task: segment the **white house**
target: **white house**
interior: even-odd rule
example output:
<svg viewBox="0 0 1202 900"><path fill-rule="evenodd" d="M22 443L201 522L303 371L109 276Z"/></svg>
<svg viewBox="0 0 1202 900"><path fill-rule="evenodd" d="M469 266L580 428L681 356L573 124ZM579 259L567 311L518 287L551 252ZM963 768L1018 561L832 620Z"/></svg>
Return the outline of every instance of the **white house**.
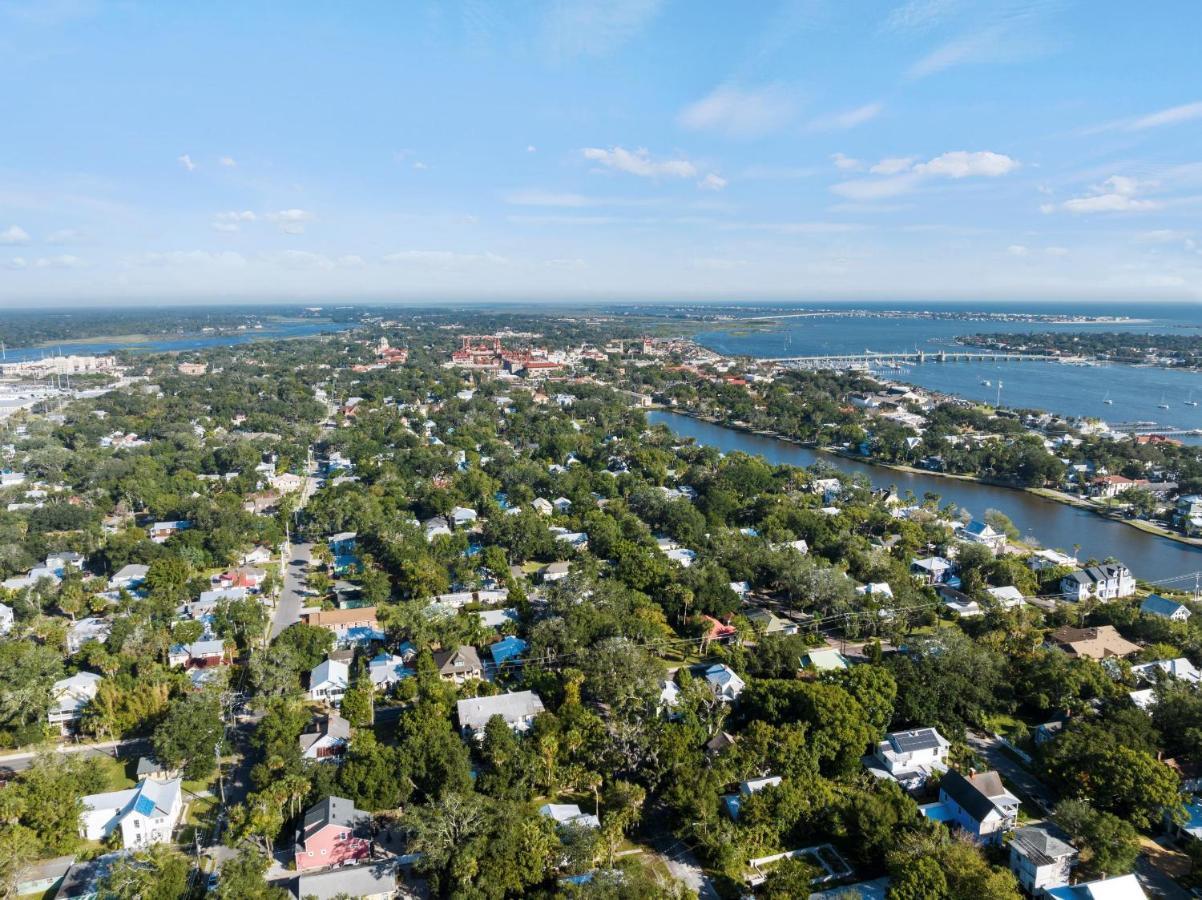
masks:
<svg viewBox="0 0 1202 900"><path fill-rule="evenodd" d="M947 771L947 760L950 744L935 728L920 728L912 730L893 732L886 735L885 740L879 743L873 756L866 760L870 772L879 777L886 777L896 781L907 790L914 790L923 786L931 775Z"/></svg>
<svg viewBox="0 0 1202 900"><path fill-rule="evenodd" d="M1056 836L1043 826L1028 826L1015 830L1010 842L1010 867L1026 894L1037 897L1046 889L1070 884L1071 871L1077 859L1078 852L1072 845Z"/></svg>
<svg viewBox="0 0 1202 900"><path fill-rule="evenodd" d="M337 758L344 750L351 736L351 728L349 722L340 716L333 713L316 723L314 727L298 736L298 743L302 758L310 760L328 760Z"/></svg>
<svg viewBox="0 0 1202 900"><path fill-rule="evenodd" d="M102 643L106 642L111 631L111 622L97 617L86 617L71 623L68 627L66 637L66 644L69 654L78 653L84 645L93 641Z"/></svg>
<svg viewBox="0 0 1202 900"><path fill-rule="evenodd" d="M1067 885L1046 889L1044 896L1050 900L1148 900L1135 873L1072 885Z"/></svg>
<svg viewBox="0 0 1202 900"><path fill-rule="evenodd" d="M599 818L593 814L586 814L582 812L577 804L545 804L538 809L540 814L553 820L557 826L574 825L590 828L598 828L600 824Z"/></svg>
<svg viewBox="0 0 1202 900"><path fill-rule="evenodd" d="M561 514L567 514L572 509L572 502L570 499L561 496L552 501L552 506L555 512Z"/></svg>
<svg viewBox="0 0 1202 900"><path fill-rule="evenodd" d="M1078 570L1065 576L1060 583L1061 592L1065 599L1078 602L1093 598L1103 602L1130 596L1135 592L1135 580L1128 568L1121 564L1104 564Z"/></svg>
<svg viewBox="0 0 1202 900"><path fill-rule="evenodd" d="M12 629L14 625L14 615L12 609L7 605L0 603L0 635L7 635Z"/></svg>
<svg viewBox="0 0 1202 900"><path fill-rule="evenodd" d="M541 497L532 501L531 505L540 515L547 516L553 514L554 508L551 502Z"/></svg>
<svg viewBox="0 0 1202 900"><path fill-rule="evenodd" d="M960 528L959 537L966 542L979 544L987 547L996 554L1004 551L1006 544L1006 536L989 525L979 521L974 520Z"/></svg>
<svg viewBox="0 0 1202 900"><path fill-rule="evenodd" d="M57 725L62 736L70 733L75 723L79 721L86 706L95 697L103 676L88 672L79 672L72 676L55 682L52 687L51 696L52 704L48 712L49 725Z"/></svg>
<svg viewBox="0 0 1202 900"><path fill-rule="evenodd" d="M696 552L688 548L676 547L667 551L665 555L671 560L686 568L690 568L697 556Z"/></svg>
<svg viewBox="0 0 1202 900"><path fill-rule="evenodd" d="M1156 594L1152 594L1145 599L1140 608L1141 613L1167 619L1178 622L1186 622L1192 613L1184 604L1164 598Z"/></svg>
<svg viewBox="0 0 1202 900"><path fill-rule="evenodd" d="M1003 609L1012 609L1023 605L1025 599L1021 591L1016 586L1004 586L1002 587L993 587L987 588L987 591L996 603Z"/></svg>
<svg viewBox="0 0 1202 900"><path fill-rule="evenodd" d="M382 651L369 661L368 668L368 674L375 690L386 690L415 673L406 666L405 658Z"/></svg>
<svg viewBox="0 0 1202 900"><path fill-rule="evenodd" d="M880 582L876 583L870 583L859 586L854 590L857 594L865 596L881 596L893 599L894 595L889 584L885 582Z"/></svg>
<svg viewBox="0 0 1202 900"><path fill-rule="evenodd" d="M426 540L431 542L436 537L440 535L451 535L450 524L446 518L442 516L438 516L427 520L422 525Z"/></svg>
<svg viewBox="0 0 1202 900"><path fill-rule="evenodd" d="M1132 674L1154 683L1161 677L1160 673L1167 677L1177 679L1195 685L1202 683L1202 672L1187 658L1181 657L1173 659L1164 659L1132 666Z"/></svg>
<svg viewBox="0 0 1202 900"><path fill-rule="evenodd" d="M474 509L457 506L451 510L451 517L455 527L463 527L476 522L478 515Z"/></svg>
<svg viewBox="0 0 1202 900"><path fill-rule="evenodd" d="M144 582L149 568L147 565L130 563L121 568L109 579L108 586L111 590L125 589L132 592Z"/></svg>
<svg viewBox="0 0 1202 900"><path fill-rule="evenodd" d="M457 713L461 729L478 740L483 738L488 721L494 716L500 716L513 731L521 733L528 730L536 716L545 711L540 696L530 690L487 697L468 698L457 702Z"/></svg>
<svg viewBox="0 0 1202 900"><path fill-rule="evenodd" d="M705 671L704 676L717 698L725 702L732 702L736 700L746 686L745 682L729 667L724 664L715 664L708 667Z"/></svg>
<svg viewBox="0 0 1202 900"><path fill-rule="evenodd" d="M997 844L1005 832L1014 828L1021 801L1004 787L999 775L993 771L974 774L966 778L956 771L947 771L940 781L940 801L919 806L921 813L928 818L957 826L981 843Z"/></svg>
<svg viewBox="0 0 1202 900"><path fill-rule="evenodd" d="M738 821L743 800L769 787L777 787L782 783L782 779L779 775L750 779L740 784L738 792L733 794L725 795L722 798L725 807L732 820Z"/></svg>
<svg viewBox="0 0 1202 900"><path fill-rule="evenodd" d="M316 666L310 673L309 698L314 701L323 702L335 707L339 705L349 685L349 668L346 662L327 658Z"/></svg>
<svg viewBox="0 0 1202 900"><path fill-rule="evenodd" d="M181 814L183 805L180 778L163 781L145 779L132 789L85 796L82 801L84 810L81 820L81 832L86 839L101 841L120 828L123 846L128 849L139 848L169 842Z"/></svg>

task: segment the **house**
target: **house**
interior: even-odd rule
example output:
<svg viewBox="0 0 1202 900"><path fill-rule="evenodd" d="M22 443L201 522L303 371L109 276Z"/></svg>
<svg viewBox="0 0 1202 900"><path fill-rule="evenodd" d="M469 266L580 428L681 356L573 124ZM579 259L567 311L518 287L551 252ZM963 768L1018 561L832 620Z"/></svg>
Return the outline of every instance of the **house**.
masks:
<svg viewBox="0 0 1202 900"><path fill-rule="evenodd" d="M85 840L103 841L119 829L122 837L122 846L127 849L142 848L157 844L169 842L183 810L182 781L177 778L166 781L145 779L132 789L89 795L82 798L83 810L80 829Z"/></svg>
<svg viewBox="0 0 1202 900"><path fill-rule="evenodd" d="M405 657L381 651L368 662L368 675L371 680L375 690L387 690L404 679L412 676L415 672L407 666Z"/></svg>
<svg viewBox="0 0 1202 900"><path fill-rule="evenodd" d="M513 731L521 733L529 729L535 717L545 710L540 697L531 690L485 697L478 697L457 701L457 714L461 728L465 736L471 736L478 740L482 739L489 720L494 716L500 716Z"/></svg>
<svg viewBox="0 0 1202 900"><path fill-rule="evenodd" d="M75 725L79 721L86 706L94 698L103 679L100 675L88 672L80 672L55 682L51 690L51 706L48 712L48 721L51 726L58 726L61 735L67 735L71 733Z"/></svg>
<svg viewBox="0 0 1202 900"><path fill-rule="evenodd" d="M117 590L124 589L128 591L134 591L143 584L150 566L141 564L127 564L119 570L109 579L108 586L109 590Z"/></svg>
<svg viewBox="0 0 1202 900"><path fill-rule="evenodd" d="M265 570L249 566L242 566L225 572L216 577L218 585L223 588L244 588L249 591L258 591L267 575Z"/></svg>
<svg viewBox="0 0 1202 900"><path fill-rule="evenodd" d="M112 622L94 615L89 615L87 619L78 619L67 626L67 652L73 655L82 650L84 644L89 644L94 641L101 644L105 643L113 629Z"/></svg>
<svg viewBox="0 0 1202 900"><path fill-rule="evenodd" d="M223 640L218 639L212 640L199 640L187 645L181 644L174 645L169 649L168 660L169 666L183 666L187 668L205 668L222 665L226 662L226 652Z"/></svg>
<svg viewBox="0 0 1202 900"><path fill-rule="evenodd" d="M574 549L584 551L588 546L588 536L586 532L576 532L562 531L555 534L555 540L566 543Z"/></svg>
<svg viewBox="0 0 1202 900"><path fill-rule="evenodd" d="M323 702L334 707L338 706L349 685L349 667L346 662L327 658L311 670L308 696L312 701Z"/></svg>
<svg viewBox="0 0 1202 900"><path fill-rule="evenodd" d="M127 855L123 851L104 854L89 860L76 862L69 868L59 884L57 890L52 894L53 900L96 900L98 884L109 872L116 863Z"/></svg>
<svg viewBox="0 0 1202 900"><path fill-rule="evenodd" d="M599 828L601 820L594 814L586 814L582 812L577 804L545 804L538 809L540 814L553 820L558 827L572 825L590 828Z"/></svg>
<svg viewBox="0 0 1202 900"><path fill-rule="evenodd" d="M451 510L451 519L456 528L464 527L473 523L478 519L478 514L474 509L457 506Z"/></svg>
<svg viewBox="0 0 1202 900"><path fill-rule="evenodd" d="M552 501L551 504L555 513L561 514L565 514L569 513L572 507L572 502L570 499L561 496Z"/></svg>
<svg viewBox="0 0 1202 900"><path fill-rule="evenodd" d="M345 866L329 871L300 875L297 884L297 896L306 900L335 900L348 897L358 900L390 900L398 895L397 862L386 859L362 865Z"/></svg>
<svg viewBox="0 0 1202 900"><path fill-rule="evenodd" d="M979 544L988 547L995 555L1004 552L1006 545L1006 535L998 531L988 524L973 519L958 532L962 540L971 543Z"/></svg>
<svg viewBox="0 0 1202 900"><path fill-rule="evenodd" d="M311 728L297 738L302 758L310 760L329 760L338 758L345 750L351 736L351 728L348 721L335 713L319 718Z"/></svg>
<svg viewBox="0 0 1202 900"><path fill-rule="evenodd" d="M1061 579L1060 590L1065 599L1078 602L1093 598L1103 602L1130 596L1135 592L1135 580L1127 567L1121 564L1105 564L1077 570Z"/></svg>
<svg viewBox="0 0 1202 900"><path fill-rule="evenodd" d="M557 561L546 564L540 571L540 576L543 582L552 582L557 581L568 576L570 569L570 563L566 561Z"/></svg>
<svg viewBox="0 0 1202 900"><path fill-rule="evenodd" d="M1050 637L1051 643L1072 657L1086 657L1098 660L1111 657L1125 657L1139 651L1139 646L1121 637L1113 626L1106 626L1083 628L1064 626L1055 630Z"/></svg>
<svg viewBox="0 0 1202 900"><path fill-rule="evenodd" d="M471 646L461 646L452 650L435 651L433 655L435 665L442 680L462 684L470 679L483 679L483 666L475 648Z"/></svg>
<svg viewBox="0 0 1202 900"><path fill-rule="evenodd" d="M798 634L799 628L797 624L781 618L768 610L756 607L746 612L745 616L757 630L766 636L779 634L786 635Z"/></svg>
<svg viewBox="0 0 1202 900"><path fill-rule="evenodd" d="M1021 827L1015 831L1010 841L1010 868L1027 894L1038 897L1044 889L1068 885L1078 853L1074 847L1046 825Z"/></svg>
<svg viewBox="0 0 1202 900"><path fill-rule="evenodd" d="M935 728L921 728L890 733L878 744L874 754L866 762L871 774L896 781L908 791L915 790L924 786L930 776L947 770L947 760L950 744Z"/></svg>
<svg viewBox="0 0 1202 900"><path fill-rule="evenodd" d="M724 664L714 664L705 669L704 677L717 698L725 702L732 702L736 700L746 686L745 682L728 666Z"/></svg>
<svg viewBox="0 0 1202 900"><path fill-rule="evenodd" d="M531 505L540 515L549 516L554 512L554 505L549 501L540 497L532 501Z"/></svg>
<svg viewBox="0 0 1202 900"><path fill-rule="evenodd" d="M889 584L885 582L879 582L877 583L870 583L859 586L855 589L856 594L863 596L869 596L886 597L889 599L894 599L894 595Z"/></svg>
<svg viewBox="0 0 1202 900"><path fill-rule="evenodd" d="M1195 685L1202 683L1202 672L1187 658L1182 657L1173 659L1164 659L1132 666L1132 673L1145 680L1154 683L1163 676L1179 680Z"/></svg>
<svg viewBox="0 0 1202 900"><path fill-rule="evenodd" d="M667 551L665 555L671 560L686 568L690 568L697 556L696 552L688 548L676 547Z"/></svg>
<svg viewBox="0 0 1202 900"><path fill-rule="evenodd" d="M979 841L989 844L997 844L1005 832L1013 828L1017 819L1020 801L1004 787L999 775L994 771L972 774L967 778L952 769L941 778L939 801L918 807L921 813L928 818L957 826Z"/></svg>
<svg viewBox="0 0 1202 900"><path fill-rule="evenodd" d="M962 617L970 617L982 615L982 610L979 604L968 595L943 583L935 586L935 591L946 608Z"/></svg>
<svg viewBox="0 0 1202 900"><path fill-rule="evenodd" d="M165 521L153 523L149 530L150 539L156 543L163 543L179 532L190 527L190 522L183 520Z"/></svg>
<svg viewBox="0 0 1202 900"><path fill-rule="evenodd" d="M447 518L442 516L438 516L428 519L421 524L425 535L425 539L429 542L439 535L451 535L451 531L450 524Z"/></svg>
<svg viewBox="0 0 1202 900"><path fill-rule="evenodd" d="M911 564L911 572L922 580L924 584L932 585L945 582L953 570L953 563L941 557L935 556L927 558L913 560Z"/></svg>
<svg viewBox="0 0 1202 900"><path fill-rule="evenodd" d="M312 608L305 608L300 611L301 620L309 625L326 628L334 633L336 643L340 646L349 646L385 640L385 636L379 627L376 615L376 606L358 608L323 610Z"/></svg>
<svg viewBox="0 0 1202 900"><path fill-rule="evenodd" d="M1140 608L1141 613L1178 622L1186 622L1192 613L1184 604L1170 600L1156 594L1152 594L1145 599Z"/></svg>
<svg viewBox="0 0 1202 900"><path fill-rule="evenodd" d="M850 668L847 660L839 651L832 648L819 648L808 651L802 656L800 661L803 668L815 669L820 672L829 671L838 671Z"/></svg>
<svg viewBox="0 0 1202 900"><path fill-rule="evenodd" d="M370 850L369 828L371 816L356 809L352 800L330 796L311 807L305 813L297 831L294 849L294 859L297 871L335 866L366 859Z"/></svg>
<svg viewBox="0 0 1202 900"><path fill-rule="evenodd" d="M1002 587L993 587L987 588L987 593L991 596L998 606L1004 609L1011 609L1019 607L1023 605L1025 599L1021 591L1016 586L1004 586Z"/></svg>
<svg viewBox="0 0 1202 900"><path fill-rule="evenodd" d="M14 625L14 617L13 610L7 605L0 603L0 635L7 635L12 629Z"/></svg>
<svg viewBox="0 0 1202 900"><path fill-rule="evenodd" d="M509 636L491 645L489 649L495 665L500 667L521 656L526 650L528 646L527 641L515 636Z"/></svg>
<svg viewBox="0 0 1202 900"><path fill-rule="evenodd" d="M779 776L767 776L748 780L740 783L737 793L722 796L724 806L732 820L737 821L739 817L742 803L745 798L752 796L766 788L779 786L783 779Z"/></svg>
<svg viewBox="0 0 1202 900"><path fill-rule="evenodd" d="M1044 895L1047 900L1148 900L1147 895L1143 890L1135 873L1073 885L1067 885L1046 889Z"/></svg>
<svg viewBox="0 0 1202 900"><path fill-rule="evenodd" d="M164 782L180 777L180 771L165 768L154 756L140 756L135 766L135 774L138 781L147 779Z"/></svg>

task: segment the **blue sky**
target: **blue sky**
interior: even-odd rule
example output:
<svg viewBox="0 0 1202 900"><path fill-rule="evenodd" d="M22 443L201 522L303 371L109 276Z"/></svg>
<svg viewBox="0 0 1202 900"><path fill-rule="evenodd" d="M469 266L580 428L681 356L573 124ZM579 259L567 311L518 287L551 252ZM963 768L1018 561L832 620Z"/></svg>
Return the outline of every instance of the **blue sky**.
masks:
<svg viewBox="0 0 1202 900"><path fill-rule="evenodd" d="M557 0L359 3L167 3L0 0L0 75L5 107L0 153L0 304L128 300L574 298L1202 299L1202 81L1197 66L1202 4L1190 0L1141 5L1113 0L898 0L876 3L841 0Z"/></svg>

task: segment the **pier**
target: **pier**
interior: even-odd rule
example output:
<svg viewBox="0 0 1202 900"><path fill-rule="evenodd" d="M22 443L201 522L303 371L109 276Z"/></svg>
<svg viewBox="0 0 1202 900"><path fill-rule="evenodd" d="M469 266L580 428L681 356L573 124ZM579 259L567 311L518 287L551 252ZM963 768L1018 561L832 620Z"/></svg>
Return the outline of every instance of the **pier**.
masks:
<svg viewBox="0 0 1202 900"><path fill-rule="evenodd" d="M758 361L790 367L816 369L828 368L832 369L861 368L876 365L887 365L896 366L928 363L983 362L1003 363L1047 361L1069 363L1085 362L1082 358L1068 357L1044 354L955 351L942 350L933 352L919 350L906 352L882 352L866 350L860 353L817 356L804 356L764 358Z"/></svg>

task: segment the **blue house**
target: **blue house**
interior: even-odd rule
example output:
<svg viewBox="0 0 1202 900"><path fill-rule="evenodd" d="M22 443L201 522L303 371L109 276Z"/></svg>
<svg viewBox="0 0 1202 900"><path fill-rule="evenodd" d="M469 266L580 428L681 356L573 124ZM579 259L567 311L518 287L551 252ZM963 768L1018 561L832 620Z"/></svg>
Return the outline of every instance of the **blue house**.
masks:
<svg viewBox="0 0 1202 900"><path fill-rule="evenodd" d="M495 664L499 667L521 656L526 650L528 646L527 642L515 636L509 636L491 645L490 651Z"/></svg>
<svg viewBox="0 0 1202 900"><path fill-rule="evenodd" d="M1141 613L1180 622L1187 621L1192 612L1183 604L1153 593L1146 598L1140 608Z"/></svg>

